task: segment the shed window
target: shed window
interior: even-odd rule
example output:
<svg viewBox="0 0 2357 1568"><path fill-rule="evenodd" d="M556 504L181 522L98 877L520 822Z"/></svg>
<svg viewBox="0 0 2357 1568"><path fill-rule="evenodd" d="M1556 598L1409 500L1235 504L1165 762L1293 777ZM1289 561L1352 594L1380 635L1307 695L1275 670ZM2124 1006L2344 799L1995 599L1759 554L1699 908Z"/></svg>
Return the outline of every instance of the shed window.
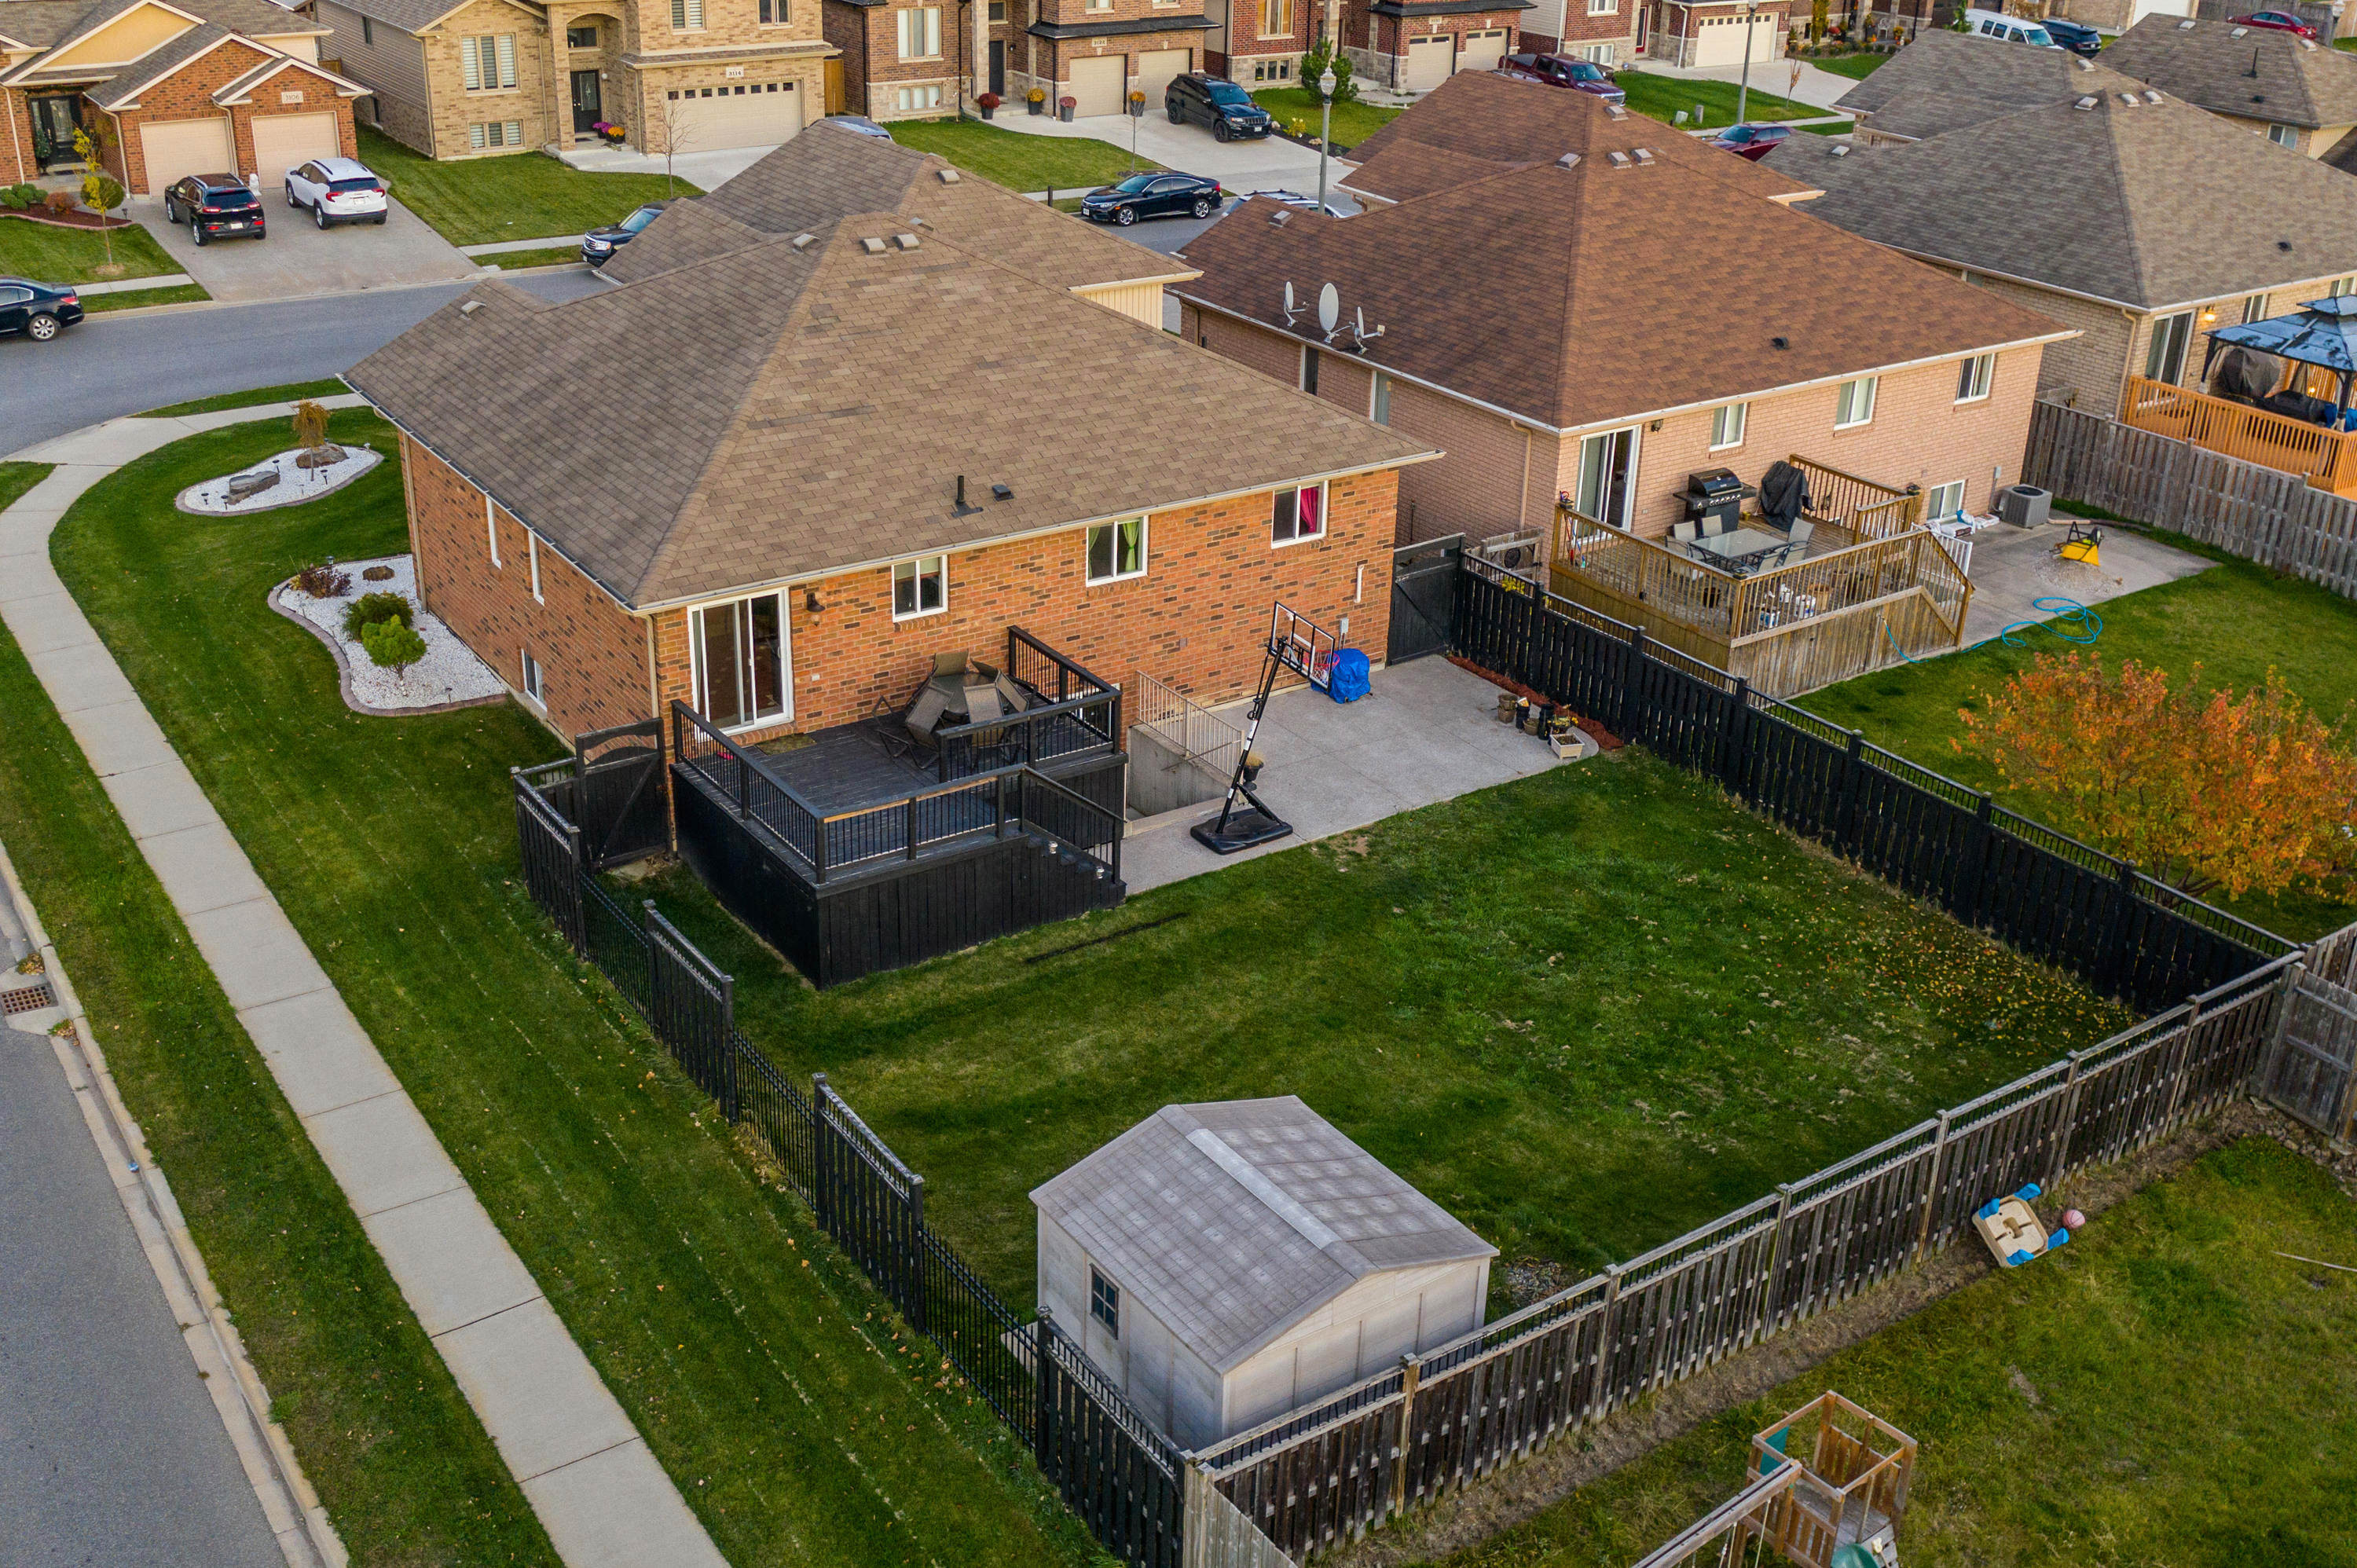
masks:
<svg viewBox="0 0 2357 1568"><path fill-rule="evenodd" d="M1146 521L1141 517L1092 526L1087 531L1086 579L1092 585L1143 575L1146 570Z"/></svg>
<svg viewBox="0 0 2357 1568"><path fill-rule="evenodd" d="M1272 523L1272 545L1282 545L1318 537L1324 531L1326 492L1322 483L1277 490L1274 495Z"/></svg>
<svg viewBox="0 0 2357 1568"><path fill-rule="evenodd" d="M2178 382L2182 373L2194 316L2189 310L2155 320L2148 348L2145 374L2150 379L2170 384Z"/></svg>
<svg viewBox="0 0 2357 1568"><path fill-rule="evenodd" d="M723 730L745 727L786 717L786 624L782 596L774 593L691 610L690 638L695 689L701 712Z"/></svg>
<svg viewBox="0 0 2357 1568"><path fill-rule="evenodd" d="M1982 354L1962 361L1955 401L1959 403L1985 400L1990 395L1995 359L1995 354Z"/></svg>
<svg viewBox="0 0 2357 1568"><path fill-rule="evenodd" d="M945 608L945 556L938 554L896 563L893 568L893 618L906 619L938 612Z"/></svg>
<svg viewBox="0 0 2357 1568"><path fill-rule="evenodd" d="M1120 1290L1092 1267L1091 1273L1091 1316L1116 1338L1119 1334Z"/></svg>
<svg viewBox="0 0 2357 1568"><path fill-rule="evenodd" d="M1878 377L1863 377L1842 383L1838 392L1835 427L1838 429L1865 424L1872 420Z"/></svg>

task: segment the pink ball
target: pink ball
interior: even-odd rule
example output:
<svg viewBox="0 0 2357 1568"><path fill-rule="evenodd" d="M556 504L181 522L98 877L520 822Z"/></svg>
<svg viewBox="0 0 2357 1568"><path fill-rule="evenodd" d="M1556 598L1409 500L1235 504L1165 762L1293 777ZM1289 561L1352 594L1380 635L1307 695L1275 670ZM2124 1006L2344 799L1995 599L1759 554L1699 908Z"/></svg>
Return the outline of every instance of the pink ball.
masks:
<svg viewBox="0 0 2357 1568"><path fill-rule="evenodd" d="M2074 1232L2083 1228L2087 1221L2083 1213L2074 1208L2066 1210L2061 1218L2062 1228Z"/></svg>

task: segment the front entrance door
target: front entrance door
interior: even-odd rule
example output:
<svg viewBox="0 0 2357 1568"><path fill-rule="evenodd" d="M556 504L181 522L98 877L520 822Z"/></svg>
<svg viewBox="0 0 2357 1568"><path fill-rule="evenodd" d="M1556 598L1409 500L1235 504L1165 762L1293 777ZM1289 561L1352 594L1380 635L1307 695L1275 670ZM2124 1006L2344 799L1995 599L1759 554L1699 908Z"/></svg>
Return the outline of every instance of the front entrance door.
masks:
<svg viewBox="0 0 2357 1568"><path fill-rule="evenodd" d="M589 134L602 117L599 72L594 69L571 71L573 125L576 135Z"/></svg>
<svg viewBox="0 0 2357 1568"><path fill-rule="evenodd" d="M45 174L64 166L81 167L81 160L73 143L79 122L79 95L69 94L32 97L28 104L33 125L34 146L39 169Z"/></svg>
<svg viewBox="0 0 2357 1568"><path fill-rule="evenodd" d="M989 42L988 68L989 91L1004 99L1006 89L1006 46L1004 41L994 39Z"/></svg>

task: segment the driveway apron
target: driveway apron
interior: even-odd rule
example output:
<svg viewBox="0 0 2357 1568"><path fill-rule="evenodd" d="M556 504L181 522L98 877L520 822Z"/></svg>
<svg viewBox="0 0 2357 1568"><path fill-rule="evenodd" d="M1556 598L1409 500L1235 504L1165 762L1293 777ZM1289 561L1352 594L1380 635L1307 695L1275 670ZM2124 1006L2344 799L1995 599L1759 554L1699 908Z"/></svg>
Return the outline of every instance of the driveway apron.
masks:
<svg viewBox="0 0 2357 1568"><path fill-rule="evenodd" d="M198 247L186 225L167 226L160 202L142 203L135 214L185 272L221 302L248 302L414 285L471 277L480 269L409 209L392 200L383 227L366 223L316 229L311 213L288 209L282 190L273 189L263 196L266 226L264 239L223 238Z"/></svg>

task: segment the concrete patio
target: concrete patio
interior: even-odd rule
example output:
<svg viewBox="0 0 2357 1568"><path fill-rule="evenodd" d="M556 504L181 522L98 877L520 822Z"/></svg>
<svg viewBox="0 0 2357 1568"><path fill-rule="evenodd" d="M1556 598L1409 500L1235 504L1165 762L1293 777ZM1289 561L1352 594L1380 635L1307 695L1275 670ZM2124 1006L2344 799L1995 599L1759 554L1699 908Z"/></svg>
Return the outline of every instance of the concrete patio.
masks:
<svg viewBox="0 0 2357 1568"><path fill-rule="evenodd" d="M2058 559L2054 550L2065 538L2066 525L2058 512L2056 521L2044 528L2024 530L2003 526L1980 530L1975 536L1968 571L1975 590L1966 616L1964 643L1968 648L1996 636L2013 623L2050 619L2057 612L2034 607L2039 597L2063 597L2091 606L2208 570L2212 563L2128 529L2101 523L2100 566Z"/></svg>
<svg viewBox="0 0 2357 1568"><path fill-rule="evenodd" d="M1265 761L1257 791L1295 830L1291 836L1233 855L1217 856L1194 840L1188 829L1219 814L1219 799L1131 822L1122 852L1124 878L1133 894L1371 824L1393 815L1561 766L1543 742L1495 721L1498 688L1436 655L1374 672L1369 697L1345 705L1308 686L1283 691L1271 699L1255 746ZM1220 716L1242 729L1248 713L1248 703L1219 710Z"/></svg>

